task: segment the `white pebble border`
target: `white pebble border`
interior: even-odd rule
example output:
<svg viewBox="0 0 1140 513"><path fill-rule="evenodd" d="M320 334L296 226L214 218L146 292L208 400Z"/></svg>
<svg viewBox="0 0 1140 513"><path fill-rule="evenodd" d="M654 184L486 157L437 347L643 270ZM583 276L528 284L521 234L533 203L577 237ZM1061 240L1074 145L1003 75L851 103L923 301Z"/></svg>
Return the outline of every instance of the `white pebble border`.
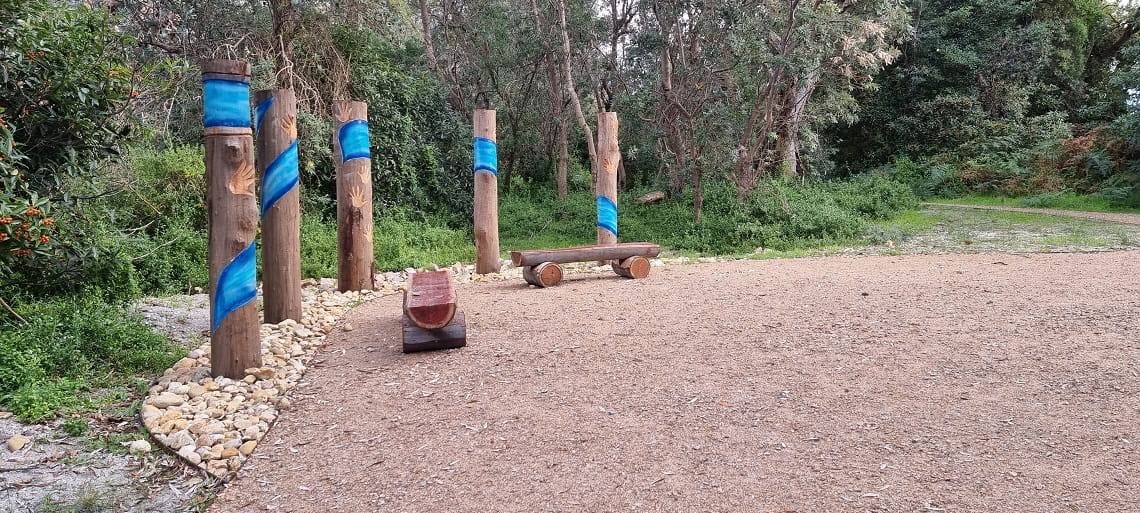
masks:
<svg viewBox="0 0 1140 513"><path fill-rule="evenodd" d="M277 324L263 324L260 329L263 367L248 369L243 380L210 376L209 341L205 342L167 370L150 388L139 414L142 423L156 441L175 453L184 461L217 478L229 481L250 456L283 410L290 406L289 391L299 383L309 363L324 343L325 337L352 306L376 298L404 291L408 275L417 271L408 269L400 273L376 274L376 291L335 292L335 279L306 280L302 291L303 313L301 322L287 320ZM481 275L473 273L474 266L459 264L446 268L458 283L521 280L521 269L512 266L506 261L501 272ZM612 272L610 267L579 263L562 266L568 274ZM651 266L658 267L665 264L661 259L652 259ZM680 263L693 260L682 257L673 261ZM342 328L348 332L352 328L345 324Z"/></svg>

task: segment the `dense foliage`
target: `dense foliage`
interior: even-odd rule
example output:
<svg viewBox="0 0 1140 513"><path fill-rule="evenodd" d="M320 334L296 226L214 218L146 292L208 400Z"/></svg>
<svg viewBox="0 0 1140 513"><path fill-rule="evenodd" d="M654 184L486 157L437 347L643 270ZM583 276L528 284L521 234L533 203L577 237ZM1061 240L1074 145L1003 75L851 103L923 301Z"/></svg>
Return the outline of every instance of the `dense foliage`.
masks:
<svg viewBox="0 0 1140 513"><path fill-rule="evenodd" d="M904 45L901 60L882 74L880 88L863 95L861 122L832 130L840 139L840 164L845 173L856 173L893 162L900 176L912 181L921 194L956 195L971 192L1017 195L1071 191L1103 194L1117 202L1138 204L1135 144L1136 126L1129 123L1136 111L1136 34L1140 27L1139 9L1114 3L1089 0L1058 0L1047 2L977 0L964 2L924 2L913 7L915 35Z"/></svg>
<svg viewBox="0 0 1140 513"><path fill-rule="evenodd" d="M1133 3L1102 0L1000 0L932 1L616 0L606 3L581 0L481 0L401 2L284 0L247 3L168 0L118 0L89 5L55 0L0 0L0 403L31 419L48 416L103 382L92 378L94 368L112 368L118 376L162 367L174 352L116 306L140 295L201 291L208 285L199 61L210 58L246 58L253 66L253 89L292 87L299 97L303 275L317 278L335 275L335 177L330 148L332 101L353 98L368 102L376 218L375 259L379 271L471 260L471 118L474 108L497 109L503 249L589 244L594 237L595 115L612 108L621 122L621 237L652 240L678 251L743 254L880 240L867 226L913 207L917 198L981 193L1022 196L1032 205L1140 206L1140 9ZM668 193L663 201L641 205L633 199L654 189Z"/></svg>

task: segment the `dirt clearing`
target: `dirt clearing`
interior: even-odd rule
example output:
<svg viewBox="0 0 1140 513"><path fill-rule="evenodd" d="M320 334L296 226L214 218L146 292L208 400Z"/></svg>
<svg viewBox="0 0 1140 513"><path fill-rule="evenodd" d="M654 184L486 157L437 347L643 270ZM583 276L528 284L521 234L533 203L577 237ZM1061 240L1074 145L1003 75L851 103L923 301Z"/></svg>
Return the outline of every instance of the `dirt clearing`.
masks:
<svg viewBox="0 0 1140 513"><path fill-rule="evenodd" d="M456 351L400 354L400 296L375 300L349 313L350 332L336 331L295 399L247 465L208 511L355 512L469 512L644 511L837 512L841 511L1116 512L1140 510L1140 281L1136 269L1140 251L1090 254L999 254L818 258L668 266L637 282L605 275L570 275L562 286L539 291L518 281L459 286L460 307L467 315L469 346Z"/></svg>

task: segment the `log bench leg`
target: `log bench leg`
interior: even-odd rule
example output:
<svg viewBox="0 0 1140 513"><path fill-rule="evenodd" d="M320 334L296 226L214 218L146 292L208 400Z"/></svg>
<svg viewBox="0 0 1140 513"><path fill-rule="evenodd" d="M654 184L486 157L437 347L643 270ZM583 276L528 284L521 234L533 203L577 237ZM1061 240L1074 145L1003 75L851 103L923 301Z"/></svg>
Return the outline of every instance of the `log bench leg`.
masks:
<svg viewBox="0 0 1140 513"><path fill-rule="evenodd" d="M612 267L615 273L622 277L634 279L642 279L649 275L651 267L648 259L640 256L635 256L624 259L620 263L616 262Z"/></svg>
<svg viewBox="0 0 1140 513"><path fill-rule="evenodd" d="M536 266L527 266L523 267L523 276L527 283L540 287L551 287L556 285L562 281L563 277L563 269L557 264L550 262L544 262Z"/></svg>
<svg viewBox="0 0 1140 513"><path fill-rule="evenodd" d="M405 312L403 316L402 348L404 353L464 347L466 343L466 331L464 314L458 311L447 325L438 329L425 329L417 326Z"/></svg>

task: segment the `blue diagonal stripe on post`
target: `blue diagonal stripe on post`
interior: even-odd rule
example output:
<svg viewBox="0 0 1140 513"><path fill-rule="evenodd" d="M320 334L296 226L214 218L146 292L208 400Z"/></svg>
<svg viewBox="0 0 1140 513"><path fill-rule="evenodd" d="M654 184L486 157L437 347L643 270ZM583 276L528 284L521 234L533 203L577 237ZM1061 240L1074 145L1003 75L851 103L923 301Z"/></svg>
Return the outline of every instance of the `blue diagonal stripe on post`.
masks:
<svg viewBox="0 0 1140 513"><path fill-rule="evenodd" d="M474 172L485 171L497 176L497 143L490 139L479 137L474 137Z"/></svg>
<svg viewBox="0 0 1140 513"><path fill-rule="evenodd" d="M255 106L255 110L254 127L255 131L259 136L261 133L261 122L266 112L272 107L275 97L271 96Z"/></svg>
<svg viewBox="0 0 1140 513"><path fill-rule="evenodd" d="M241 307L252 301L256 298L256 255L255 244L251 242L249 246L232 259L221 272L218 277L212 309L212 331L216 331L226 316Z"/></svg>
<svg viewBox="0 0 1140 513"><path fill-rule="evenodd" d="M298 156L298 140L293 140L292 144L281 154L276 157L266 168L262 190L262 205L261 214L263 218L267 211L272 207L284 196L299 184Z"/></svg>
<svg viewBox="0 0 1140 513"><path fill-rule="evenodd" d="M204 124L206 128L217 127L232 127L249 128L251 124L249 104L250 100L248 83L234 80L228 80L217 78L203 80Z"/></svg>
<svg viewBox="0 0 1140 513"><path fill-rule="evenodd" d="M367 121L363 120L353 120L340 127L338 134L338 138L342 154L342 163L359 158L370 158L370 146Z"/></svg>
<svg viewBox="0 0 1140 513"><path fill-rule="evenodd" d="M597 196L597 206L598 216L597 227L602 228L610 232L615 236L618 236L617 213L617 206L613 201L606 197L602 196Z"/></svg>

